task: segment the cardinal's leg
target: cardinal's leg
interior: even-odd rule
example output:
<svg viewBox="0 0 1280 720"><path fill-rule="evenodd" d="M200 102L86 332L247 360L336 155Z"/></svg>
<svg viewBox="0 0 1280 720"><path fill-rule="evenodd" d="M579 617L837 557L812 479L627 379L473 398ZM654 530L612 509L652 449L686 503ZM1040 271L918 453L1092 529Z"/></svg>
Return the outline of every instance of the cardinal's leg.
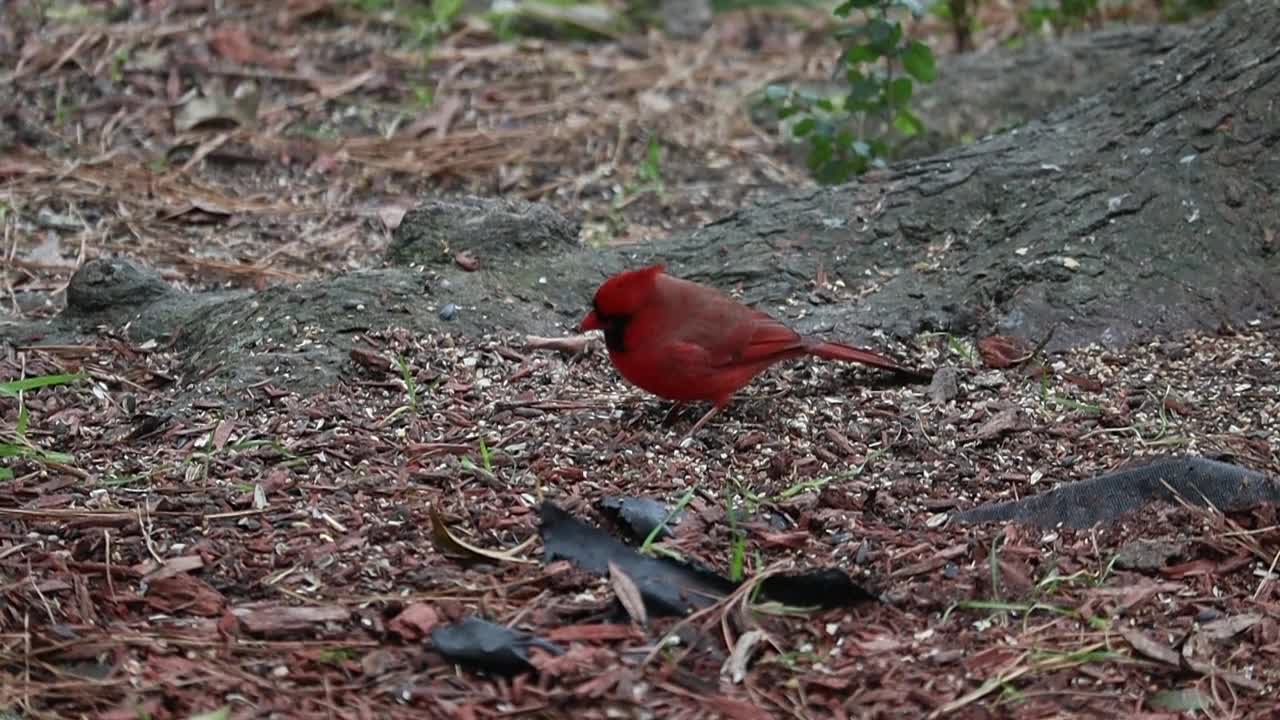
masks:
<svg viewBox="0 0 1280 720"><path fill-rule="evenodd" d="M661 423L662 426L667 426L672 420L676 416L683 410L685 403L681 401L675 401L664 418Z"/></svg>
<svg viewBox="0 0 1280 720"><path fill-rule="evenodd" d="M702 426L706 424L710 419L714 415L723 407L724 403L715 403L709 411L704 414L693 426L680 441L681 445L692 438Z"/></svg>

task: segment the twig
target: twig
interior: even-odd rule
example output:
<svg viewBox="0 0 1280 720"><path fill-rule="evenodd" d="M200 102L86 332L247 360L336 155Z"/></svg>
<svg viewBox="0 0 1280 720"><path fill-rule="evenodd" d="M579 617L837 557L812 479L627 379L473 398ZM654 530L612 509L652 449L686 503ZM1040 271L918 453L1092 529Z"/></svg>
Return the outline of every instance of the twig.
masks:
<svg viewBox="0 0 1280 720"><path fill-rule="evenodd" d="M106 578L109 591L113 602L117 601L112 574L111 561L111 537L109 529L104 528Z"/></svg>
<svg viewBox="0 0 1280 720"><path fill-rule="evenodd" d="M1272 560L1266 574L1262 579L1252 596L1254 600L1258 599L1267 583L1274 578L1277 566L1280 562L1280 550L1278 550Z"/></svg>
<svg viewBox="0 0 1280 720"><path fill-rule="evenodd" d="M29 557L27 561L28 574L28 578L35 592L41 601L49 618L50 623L55 623L56 619L46 598L36 582Z"/></svg>
<svg viewBox="0 0 1280 720"><path fill-rule="evenodd" d="M164 562L158 553L151 538L152 524L149 515L149 508L145 498L142 503L138 506L137 512L139 521L140 530L144 540L144 544L154 560L160 565L164 565Z"/></svg>
<svg viewBox="0 0 1280 720"><path fill-rule="evenodd" d="M24 673L23 702L24 711L28 713L32 712L30 696L31 676L31 669L30 660L32 651L29 610L24 613L23 631L24 651L23 655Z"/></svg>
<svg viewBox="0 0 1280 720"><path fill-rule="evenodd" d="M1042 352L1051 340L1059 324L1055 322L1050 328L1042 340L1026 355L1014 361L1014 365L1020 365L1029 361Z"/></svg>
<svg viewBox="0 0 1280 720"><path fill-rule="evenodd" d="M1016 668L1003 675L999 674L986 680L982 685L963 696L937 709L927 716L930 720L952 713L965 707L1005 684L1031 671L1031 666L1024 665ZM1029 654L1025 651L1016 662L1020 662Z"/></svg>
<svg viewBox="0 0 1280 720"><path fill-rule="evenodd" d="M681 628L717 610L727 611L730 607L740 602L746 602L759 584L768 578L781 572L784 564L780 562L772 565L743 583L730 594L705 608L692 613L672 627L658 641L640 663L641 668L646 665L667 645L667 638L674 637ZM732 647L727 648L732 652Z"/></svg>

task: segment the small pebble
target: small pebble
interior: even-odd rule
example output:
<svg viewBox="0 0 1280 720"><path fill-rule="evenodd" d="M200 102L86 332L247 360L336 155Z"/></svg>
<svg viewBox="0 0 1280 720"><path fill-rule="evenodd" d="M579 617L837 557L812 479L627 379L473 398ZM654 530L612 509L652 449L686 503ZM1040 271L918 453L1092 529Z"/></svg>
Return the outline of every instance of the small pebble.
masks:
<svg viewBox="0 0 1280 720"><path fill-rule="evenodd" d="M443 306L439 311L439 315L440 319L447 322L455 319L459 310L458 305L450 303Z"/></svg>

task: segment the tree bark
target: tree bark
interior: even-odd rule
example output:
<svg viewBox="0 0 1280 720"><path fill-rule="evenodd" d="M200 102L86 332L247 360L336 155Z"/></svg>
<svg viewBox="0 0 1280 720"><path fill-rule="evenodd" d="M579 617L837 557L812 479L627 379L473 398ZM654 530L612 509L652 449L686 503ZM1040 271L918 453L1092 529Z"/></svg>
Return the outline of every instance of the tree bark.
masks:
<svg viewBox="0 0 1280 720"><path fill-rule="evenodd" d="M1239 1L1164 57L1136 68L1123 82L1013 130L843 186L798 192L739 212L687 234L633 248L595 250L564 241L561 220L539 227L541 242L496 244L493 227L509 230L512 204L493 200L505 219L475 223L478 234L455 222L444 246L426 210L405 218L395 247L412 246L415 233L447 250L421 269L372 270L255 294L190 296L183 293L141 293L148 305L128 309L133 337L170 337L186 356L189 373L231 390L283 373L294 390L322 387L350 368L348 355L358 330L397 325L416 331L561 333L578 322L599 282L614 270L662 259L674 274L726 288L787 318L799 329L861 342L878 333L905 340L926 330L968 335L997 332L1041 339L1056 327L1049 350L1093 342L1116 345L1162 333L1273 317L1280 302L1280 212L1275 197L1280 175L1280 12L1275 3ZM83 295L99 305L73 308L51 325L0 327L0 335L22 343L40 335L50 341L126 315L100 305L102 298L137 296L98 290ZM81 281L133 277L97 268ZM476 261L474 273L458 266L459 252ZM470 213L485 212L470 202L458 205Z"/></svg>

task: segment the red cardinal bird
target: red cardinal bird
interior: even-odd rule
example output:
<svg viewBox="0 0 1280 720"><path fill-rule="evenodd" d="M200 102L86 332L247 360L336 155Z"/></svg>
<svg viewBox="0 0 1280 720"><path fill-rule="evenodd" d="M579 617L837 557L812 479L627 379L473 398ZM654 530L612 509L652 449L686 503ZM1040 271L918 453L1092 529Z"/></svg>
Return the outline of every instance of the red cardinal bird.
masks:
<svg viewBox="0 0 1280 720"><path fill-rule="evenodd" d="M664 274L662 264L615 274L599 287L593 299L593 308L580 323L579 331L602 329L611 361L627 381L651 393L676 402L710 401L714 407L699 419L685 437L693 435L744 386L758 374L778 362L807 355L857 363L918 376L923 374L904 368L888 357L863 349L801 336L764 312L753 309L712 288Z"/></svg>

